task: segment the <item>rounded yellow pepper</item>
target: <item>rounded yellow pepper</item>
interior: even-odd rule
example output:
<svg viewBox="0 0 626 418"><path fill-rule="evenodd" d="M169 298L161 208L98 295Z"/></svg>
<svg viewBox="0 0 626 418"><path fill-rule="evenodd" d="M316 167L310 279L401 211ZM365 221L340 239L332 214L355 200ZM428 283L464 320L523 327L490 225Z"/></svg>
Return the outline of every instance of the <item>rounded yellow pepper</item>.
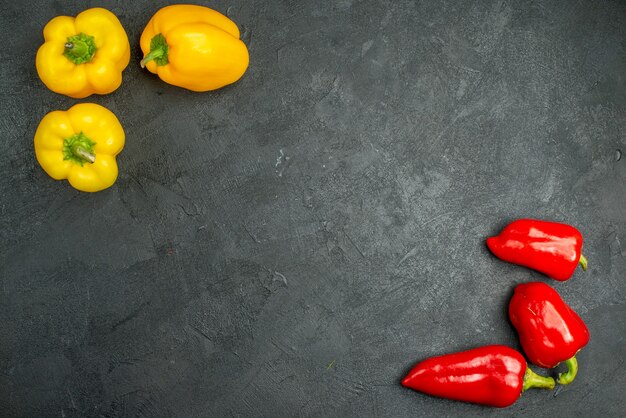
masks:
<svg viewBox="0 0 626 418"><path fill-rule="evenodd" d="M179 4L163 7L149 21L140 38L140 45L144 55L141 66L156 74L167 83L198 92L219 89L240 79L248 67L249 59L248 51L244 43L239 39L240 33L235 23L218 12L203 6Z"/></svg>
<svg viewBox="0 0 626 418"><path fill-rule="evenodd" d="M109 110L99 105L91 103L76 104L67 111L54 111L47 114L40 123L34 136L34 148L38 162L48 175L57 180L67 179L74 188L87 192L96 192L110 187L117 179L118 169L115 157L123 149L125 142L125 133L117 117Z"/></svg>
<svg viewBox="0 0 626 418"><path fill-rule="evenodd" d="M108 94L117 89L122 81L122 72L128 65L130 58L130 47L127 35L118 18L108 10L101 8L92 8L82 12L75 17L59 16L54 18L45 26L43 31L45 42L39 49L36 56L36 66L39 77L50 90L74 98L83 98L93 94Z"/></svg>

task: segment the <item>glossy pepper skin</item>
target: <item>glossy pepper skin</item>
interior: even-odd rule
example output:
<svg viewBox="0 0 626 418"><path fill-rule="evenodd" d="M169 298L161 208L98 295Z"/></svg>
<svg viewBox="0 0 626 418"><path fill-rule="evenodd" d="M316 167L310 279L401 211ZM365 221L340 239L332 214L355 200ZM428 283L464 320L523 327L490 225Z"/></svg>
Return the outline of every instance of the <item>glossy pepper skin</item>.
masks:
<svg viewBox="0 0 626 418"><path fill-rule="evenodd" d="M515 289L514 294L509 303L509 317L519 336L522 347L527 357L532 363L545 368L552 368L565 361L569 368L568 372L559 376L558 383L563 384L569 384L575 378L577 371L576 353L588 343L590 337L588 329L582 320L562 299L554 289L542 282L533 282L518 285Z"/></svg>
<svg viewBox="0 0 626 418"><path fill-rule="evenodd" d="M116 181L118 169L115 157L123 149L125 142L125 133L117 117L109 110L97 104L85 103L76 105L65 111L54 111L47 114L40 123L34 136L34 147L37 160L46 173L56 180L67 179L72 186L80 191L95 192L108 188Z"/></svg>
<svg viewBox="0 0 626 418"><path fill-rule="evenodd" d="M165 82L197 92L201 92L218 89L234 82L241 78L248 67L249 59L247 47L239 38L240 34L237 25L225 16L216 11L206 7L194 5L179 4L167 6L159 10L149 21L140 38L140 45L144 55L141 66L156 74Z"/></svg>
<svg viewBox="0 0 626 418"><path fill-rule="evenodd" d="M509 347L501 345L491 345L460 352L434 357L425 360L415 366L402 381L403 386L437 397L497 407L506 407L514 404L524 390L534 387L551 389L555 387L554 379L537 375L528 367L524 358L520 353Z"/></svg>
<svg viewBox="0 0 626 418"><path fill-rule="evenodd" d="M528 219L519 219L506 226L498 236L487 238L487 245L491 252L497 257L505 261L527 267L545 274L550 277L559 281L569 280L579 263L585 271L587 266L587 261L581 252L583 241L581 233L575 228L566 224Z"/></svg>
<svg viewBox="0 0 626 418"><path fill-rule="evenodd" d="M104 8L92 8L82 12L75 17L57 16L46 25L43 31L45 42L39 49L36 56L36 66L39 77L50 90L74 98L84 98L92 94L108 94L117 89L122 81L122 72L128 65L130 58L130 47L126 32L115 15Z"/></svg>

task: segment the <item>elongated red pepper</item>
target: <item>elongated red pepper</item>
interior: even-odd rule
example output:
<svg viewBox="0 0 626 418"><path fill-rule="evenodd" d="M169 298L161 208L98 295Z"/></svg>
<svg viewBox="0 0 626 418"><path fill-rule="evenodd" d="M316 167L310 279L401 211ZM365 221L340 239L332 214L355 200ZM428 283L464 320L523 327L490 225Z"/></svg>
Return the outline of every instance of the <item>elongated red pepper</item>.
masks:
<svg viewBox="0 0 626 418"><path fill-rule="evenodd" d="M554 289L542 282L533 282L518 285L509 304L509 316L512 323L518 333L523 350L532 363L545 368L552 368L564 361L568 367L568 372L559 375L557 383L568 384L572 382L577 374L578 366L575 356L577 352L587 344L590 338L588 329L582 320L562 299Z"/></svg>
<svg viewBox="0 0 626 418"><path fill-rule="evenodd" d="M498 407L512 406L524 391L532 387L552 389L555 385L554 379L536 374L528 367L524 358L520 353L509 347L501 345L490 345L461 352L434 357L425 360L415 366L402 381L403 386L437 397Z"/></svg>
<svg viewBox="0 0 626 418"><path fill-rule="evenodd" d="M581 252L583 241L581 233L575 228L566 224L528 219L519 219L506 226L498 236L487 238L487 245L491 252L497 257L505 261L527 267L541 272L554 279L561 281L569 280L579 263L585 271L587 267L587 261Z"/></svg>

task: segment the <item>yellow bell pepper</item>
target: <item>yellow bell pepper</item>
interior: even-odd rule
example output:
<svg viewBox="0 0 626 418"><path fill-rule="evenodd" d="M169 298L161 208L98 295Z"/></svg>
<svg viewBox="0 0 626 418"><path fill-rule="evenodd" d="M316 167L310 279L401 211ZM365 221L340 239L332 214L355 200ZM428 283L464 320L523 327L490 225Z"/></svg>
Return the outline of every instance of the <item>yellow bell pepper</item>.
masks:
<svg viewBox="0 0 626 418"><path fill-rule="evenodd" d="M54 18L45 26L43 31L45 42L39 49L36 56L36 66L39 77L50 90L75 98L83 98L93 94L108 94L117 89L122 81L122 72L128 65L130 58L130 47L127 35L118 18L108 10L101 8L92 8L82 12L75 17L59 16Z"/></svg>
<svg viewBox="0 0 626 418"><path fill-rule="evenodd" d="M72 186L80 191L95 192L108 188L116 181L118 169L115 157L123 149L125 142L125 133L117 117L109 110L99 105L91 103L76 104L67 111L54 111L47 114L40 123L34 136L34 147L37 160L46 173L56 180L67 179Z"/></svg>
<svg viewBox="0 0 626 418"><path fill-rule="evenodd" d="M141 66L156 74L165 82L194 91L200 92L218 89L234 82L241 78L248 66L249 60L248 51L244 43L240 40L240 33L235 23L218 12L203 6L179 4L163 7L149 21L140 38L140 45L144 55Z"/></svg>

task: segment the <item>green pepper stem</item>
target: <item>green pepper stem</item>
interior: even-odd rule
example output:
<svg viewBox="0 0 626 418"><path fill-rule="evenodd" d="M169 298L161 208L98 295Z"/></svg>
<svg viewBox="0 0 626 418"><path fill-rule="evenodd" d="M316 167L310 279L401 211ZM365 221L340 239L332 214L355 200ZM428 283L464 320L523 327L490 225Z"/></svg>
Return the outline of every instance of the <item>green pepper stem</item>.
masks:
<svg viewBox="0 0 626 418"><path fill-rule="evenodd" d="M73 147L72 151L76 157L80 158L87 162L91 163L95 163L96 156L95 154L78 145L78 146Z"/></svg>
<svg viewBox="0 0 626 418"><path fill-rule="evenodd" d="M65 52L73 57L79 57L87 53L88 49L87 45L83 42L79 41L74 41L76 42L69 42L65 43L64 48L65 46Z"/></svg>
<svg viewBox="0 0 626 418"><path fill-rule="evenodd" d="M169 48L165 38L162 34L159 33L152 38L150 46L150 51L140 62L141 68L145 68L145 65L153 59L158 66L162 66L168 64L168 54Z"/></svg>
<svg viewBox="0 0 626 418"><path fill-rule="evenodd" d="M63 146L63 154L64 160L69 160L81 166L86 162L91 163L95 163L96 157L94 150L95 142L93 141L82 132L81 132L70 137L64 139Z"/></svg>
<svg viewBox="0 0 626 418"><path fill-rule="evenodd" d="M77 65L89 62L93 59L97 49L95 43L94 37L81 33L76 35L68 37L67 41L64 45L65 49L63 55L72 62Z"/></svg>
<svg viewBox="0 0 626 418"><path fill-rule="evenodd" d="M555 380L551 377L545 377L538 374L531 370L530 366L527 366L523 379L523 391L533 388L553 389L555 386Z"/></svg>
<svg viewBox="0 0 626 418"><path fill-rule="evenodd" d="M568 366L568 371L564 373L560 373L558 376L557 382L562 385L566 385L572 383L577 375L578 369L578 364L577 360L575 356L563 362Z"/></svg>
<svg viewBox="0 0 626 418"><path fill-rule="evenodd" d="M150 61L154 59L162 57L165 51L162 48L158 48L153 50L144 57L140 62L140 64L141 68L145 68L145 65Z"/></svg>
<svg viewBox="0 0 626 418"><path fill-rule="evenodd" d="M581 254L580 258L579 259L579 263L584 271L588 270L587 269L588 262L585 256Z"/></svg>

